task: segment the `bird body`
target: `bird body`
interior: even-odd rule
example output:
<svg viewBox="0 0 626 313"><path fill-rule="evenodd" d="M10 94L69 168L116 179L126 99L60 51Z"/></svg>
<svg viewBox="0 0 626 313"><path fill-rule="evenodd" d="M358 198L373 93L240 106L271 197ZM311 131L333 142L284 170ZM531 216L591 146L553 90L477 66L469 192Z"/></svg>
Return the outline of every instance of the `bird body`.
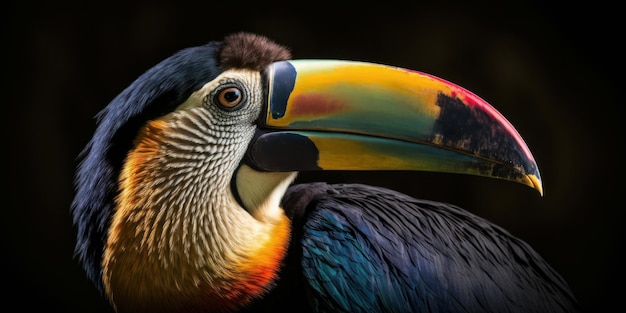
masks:
<svg viewBox="0 0 626 313"><path fill-rule="evenodd" d="M239 32L217 42L182 50L144 73L108 105L98 116L98 127L84 151L76 178L76 195L71 208L77 228L76 255L92 281L118 312L215 312L266 311L273 308L313 312L573 312L578 306L565 281L528 245L497 226L453 205L415 199L387 189L363 185L293 184L299 170L392 169L428 170L487 176L519 182L543 192L537 165L519 134L493 107L464 89L433 76L402 69L359 62L290 60L290 52L265 37Z"/></svg>
<svg viewBox="0 0 626 313"><path fill-rule="evenodd" d="M532 248L503 229L454 205L418 199L384 188L355 184L328 185L324 183L294 185L285 195L286 207L297 204L290 202L304 197L311 199L301 235L302 270L311 289L317 306L328 312L436 312L440 311L461 312L527 312L531 311L560 312L575 310L571 305L573 300L564 281Z"/></svg>

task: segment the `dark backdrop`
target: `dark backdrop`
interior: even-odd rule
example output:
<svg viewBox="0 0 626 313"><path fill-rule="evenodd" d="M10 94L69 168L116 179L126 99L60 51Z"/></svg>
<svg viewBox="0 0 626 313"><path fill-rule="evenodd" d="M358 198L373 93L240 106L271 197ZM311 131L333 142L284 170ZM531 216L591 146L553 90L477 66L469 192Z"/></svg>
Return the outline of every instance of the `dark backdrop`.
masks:
<svg viewBox="0 0 626 313"><path fill-rule="evenodd" d="M181 48L205 43L241 29L262 34L290 47L295 58L341 58L391 64L431 73L470 89L499 109L522 134L537 159L544 181L545 197L522 185L474 177L428 173L306 173L299 179L361 182L392 187L414 196L455 203L500 225L531 244L566 279L587 311L600 311L613 303L619 305L624 289L621 253L623 249L621 187L624 177L622 119L617 109L623 102L621 76L624 34L618 28L618 10L598 3L561 6L508 3L435 4L415 2L409 5L386 1L374 3L336 1L335 5L318 2L267 3L261 0L254 5L232 1L228 3L173 1L127 1L120 4L104 1L104 5L44 1L27 2L5 1L2 6L3 98L2 164L8 175L1 190L6 191L2 212L4 291L1 295L24 310L41 306L68 312L108 312L107 304L100 299L73 258L74 231L68 209L73 193L72 179L78 153L94 131L94 115L143 71Z"/></svg>

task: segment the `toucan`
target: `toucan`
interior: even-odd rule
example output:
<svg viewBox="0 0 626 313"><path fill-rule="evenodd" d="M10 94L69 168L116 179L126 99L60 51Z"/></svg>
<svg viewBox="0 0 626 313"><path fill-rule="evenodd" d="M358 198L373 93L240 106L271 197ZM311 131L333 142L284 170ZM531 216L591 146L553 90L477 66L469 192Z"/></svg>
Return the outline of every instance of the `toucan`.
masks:
<svg viewBox="0 0 626 313"><path fill-rule="evenodd" d="M456 205L413 198L394 190L357 183L296 182L298 172L414 170L483 176L516 182L544 192L538 166L526 143L510 122L485 100L458 85L426 73L394 66L361 61L309 59L293 60L289 49L262 35L239 31L203 45L182 49L144 72L97 114L94 134L81 153L75 175L75 195L70 208L76 233L75 257L90 281L116 312L367 312L576 312L580 306L565 280L529 245L502 228Z"/></svg>

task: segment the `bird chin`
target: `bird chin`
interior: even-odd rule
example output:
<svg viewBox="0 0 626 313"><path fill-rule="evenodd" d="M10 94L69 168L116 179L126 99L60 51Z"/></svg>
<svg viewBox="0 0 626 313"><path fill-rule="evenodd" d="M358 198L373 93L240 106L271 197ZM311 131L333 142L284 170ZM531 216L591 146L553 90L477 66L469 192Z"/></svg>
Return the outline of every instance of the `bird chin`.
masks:
<svg viewBox="0 0 626 313"><path fill-rule="evenodd" d="M280 202L287 189L297 177L298 172L265 172L257 171L243 163L238 169L235 175L234 186L236 194L238 195L240 204L257 220L270 222L279 220L283 216L283 212L280 206Z"/></svg>

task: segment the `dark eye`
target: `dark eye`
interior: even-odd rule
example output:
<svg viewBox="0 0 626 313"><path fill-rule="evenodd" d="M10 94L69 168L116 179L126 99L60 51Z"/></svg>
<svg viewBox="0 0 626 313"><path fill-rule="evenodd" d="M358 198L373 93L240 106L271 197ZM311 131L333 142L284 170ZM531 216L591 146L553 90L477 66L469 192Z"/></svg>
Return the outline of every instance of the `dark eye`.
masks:
<svg viewBox="0 0 626 313"><path fill-rule="evenodd" d="M231 109L235 107L242 102L243 97L242 93L240 89L236 87L227 87L217 93L216 97L217 103L224 107L224 108Z"/></svg>

